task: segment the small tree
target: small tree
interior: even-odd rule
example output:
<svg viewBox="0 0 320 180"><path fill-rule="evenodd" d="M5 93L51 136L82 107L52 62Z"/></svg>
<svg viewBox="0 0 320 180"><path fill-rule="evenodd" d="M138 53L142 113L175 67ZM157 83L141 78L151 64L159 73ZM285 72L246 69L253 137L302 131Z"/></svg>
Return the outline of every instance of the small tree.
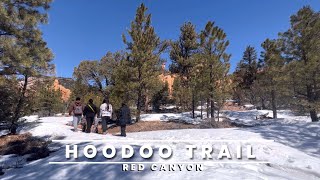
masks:
<svg viewBox="0 0 320 180"><path fill-rule="evenodd" d="M268 94L270 98L271 105L273 113L273 118L277 118L277 99L283 90L282 86L284 82L282 81L283 73L283 69L285 62L281 55L281 50L277 42L278 41L266 39L261 45L264 50L261 54L261 58L259 62L260 72L257 77L256 84L261 87L260 92L261 95L266 94Z"/></svg>
<svg viewBox="0 0 320 180"><path fill-rule="evenodd" d="M56 113L60 113L65 111L65 105L62 99L62 95L60 91L61 90L55 90L53 86L53 81L51 80L46 80L48 81L38 83L38 87L39 85L41 87L37 89L37 100L36 104L37 108L43 116L44 115L51 116Z"/></svg>
<svg viewBox="0 0 320 180"><path fill-rule="evenodd" d="M168 83L165 83L162 87L162 89L153 95L152 100L153 109L157 112L159 112L161 104L162 105L166 105L169 100L169 92ZM163 82L158 82L161 83Z"/></svg>

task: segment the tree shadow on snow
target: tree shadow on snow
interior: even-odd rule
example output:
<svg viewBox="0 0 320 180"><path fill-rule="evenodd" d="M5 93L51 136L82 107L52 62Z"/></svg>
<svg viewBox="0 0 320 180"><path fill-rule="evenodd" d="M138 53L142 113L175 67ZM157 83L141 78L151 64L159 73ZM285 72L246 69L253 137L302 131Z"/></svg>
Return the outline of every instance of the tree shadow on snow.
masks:
<svg viewBox="0 0 320 180"><path fill-rule="evenodd" d="M292 123L283 123L278 120L263 120L266 121L271 121L268 123L263 123L254 127L246 128L241 128L241 130L245 130L260 134L260 135L266 139L275 140L275 141L290 147L297 149L310 155L316 157L320 157L320 142L319 123L296 122Z"/></svg>
<svg viewBox="0 0 320 180"><path fill-rule="evenodd" d="M65 150L63 144L55 144L61 146L59 150L50 154L50 156L43 159L37 160L27 164L21 169L12 169L6 172L2 177L8 179L129 179L127 180L136 179L142 179L140 178L147 175L152 171L148 170L149 166L145 163L145 170L140 172L136 171L122 171L122 164L49 164L49 162L60 162L64 161L71 162L82 162L86 161L95 162L105 162L109 161L118 162L123 162L124 164L128 162L138 162L145 161L139 154L140 145L131 144L135 152L134 156L129 159L121 159L121 147L119 143L115 145L117 153L114 159L106 159L102 154L102 149L106 144L103 143L95 146L98 150L97 156L93 159L87 159L83 154L83 149L86 145L93 144L88 142L84 142L82 143L77 143L79 150L79 157L76 159L65 159ZM147 161L156 161L154 157L150 158ZM154 154L157 154L157 150L154 148Z"/></svg>

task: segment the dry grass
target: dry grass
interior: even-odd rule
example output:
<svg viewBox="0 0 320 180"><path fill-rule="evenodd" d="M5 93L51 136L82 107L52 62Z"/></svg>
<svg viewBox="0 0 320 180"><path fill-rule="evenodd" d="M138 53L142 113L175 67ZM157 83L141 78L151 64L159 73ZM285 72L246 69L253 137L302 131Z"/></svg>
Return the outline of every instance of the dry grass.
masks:
<svg viewBox="0 0 320 180"><path fill-rule="evenodd" d="M235 105L231 105L227 104L223 106L222 110L237 111L246 111L244 110L246 109L241 106Z"/></svg>
<svg viewBox="0 0 320 180"><path fill-rule="evenodd" d="M126 132L130 133L131 132L138 132L153 131L164 130L185 129L200 129L221 128L232 128L236 127L235 125L226 120L218 122L217 121L213 122L212 123L210 119L209 120L205 120L199 125L187 124L179 122L175 122L155 121L140 121L140 122L129 125L127 125L126 130ZM112 134L116 134L120 133L120 126L113 126L108 128L107 132ZM98 133L101 134L103 133L101 124L99 124L98 127ZM79 125L78 128L82 129L82 125Z"/></svg>
<svg viewBox="0 0 320 180"><path fill-rule="evenodd" d="M221 121L217 122L219 121L213 121L212 119L209 119L205 120L205 121L201 123L200 128L203 129L218 128L232 128L237 127L233 125L230 121L226 120Z"/></svg>
<svg viewBox="0 0 320 180"><path fill-rule="evenodd" d="M164 130L183 129L196 129L200 127L197 125L187 124L171 122L153 121L140 121L140 122L129 125L127 125L126 130L126 132L136 132L153 131ZM115 126L117 127L112 127L108 129L108 133L116 134L120 132L120 126ZM102 127L100 124L98 127L98 133L102 133Z"/></svg>
<svg viewBox="0 0 320 180"><path fill-rule="evenodd" d="M48 148L48 144L50 143L40 138L34 137L29 133L24 133L26 134L14 135L8 135L0 137L0 155L15 154L22 156L22 155L31 154L31 156L26 160L29 161L34 160L46 157L48 156L50 152Z"/></svg>

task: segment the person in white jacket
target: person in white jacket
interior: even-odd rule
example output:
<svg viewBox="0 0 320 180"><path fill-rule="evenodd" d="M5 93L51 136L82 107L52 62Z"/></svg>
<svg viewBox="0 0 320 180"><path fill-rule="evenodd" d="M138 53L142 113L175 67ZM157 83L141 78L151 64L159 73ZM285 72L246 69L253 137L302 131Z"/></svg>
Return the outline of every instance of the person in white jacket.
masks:
<svg viewBox="0 0 320 180"><path fill-rule="evenodd" d="M111 120L112 116L112 105L110 104L108 99L104 99L100 107L100 115L102 122L102 124L103 134L107 134L107 123Z"/></svg>

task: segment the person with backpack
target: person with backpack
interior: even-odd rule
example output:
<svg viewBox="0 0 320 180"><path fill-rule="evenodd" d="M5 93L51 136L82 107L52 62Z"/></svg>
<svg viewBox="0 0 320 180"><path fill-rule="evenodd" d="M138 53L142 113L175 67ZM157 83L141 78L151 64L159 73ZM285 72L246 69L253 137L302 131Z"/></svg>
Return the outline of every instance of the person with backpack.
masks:
<svg viewBox="0 0 320 180"><path fill-rule="evenodd" d="M126 125L131 123L131 113L129 107L124 103L122 103L122 107L120 108L119 117L119 124L121 128L121 136L127 137L126 136Z"/></svg>
<svg viewBox="0 0 320 180"><path fill-rule="evenodd" d="M91 98L88 103L85 107L83 111L83 115L85 116L87 124L86 125L86 133L90 133L91 132L91 128L97 114L97 107L93 104L93 100Z"/></svg>
<svg viewBox="0 0 320 180"><path fill-rule="evenodd" d="M112 109L112 105L110 104L108 99L104 99L100 107L100 115L102 122L102 127L104 136L106 133L107 135L107 125L110 121L112 118L112 113L113 113Z"/></svg>
<svg viewBox="0 0 320 180"><path fill-rule="evenodd" d="M84 108L80 100L82 100L78 97L77 97L75 102L73 103L72 104L69 108L69 114L70 116L73 115L73 121L74 131L77 132L78 130L78 125L80 122L83 114L83 110Z"/></svg>

